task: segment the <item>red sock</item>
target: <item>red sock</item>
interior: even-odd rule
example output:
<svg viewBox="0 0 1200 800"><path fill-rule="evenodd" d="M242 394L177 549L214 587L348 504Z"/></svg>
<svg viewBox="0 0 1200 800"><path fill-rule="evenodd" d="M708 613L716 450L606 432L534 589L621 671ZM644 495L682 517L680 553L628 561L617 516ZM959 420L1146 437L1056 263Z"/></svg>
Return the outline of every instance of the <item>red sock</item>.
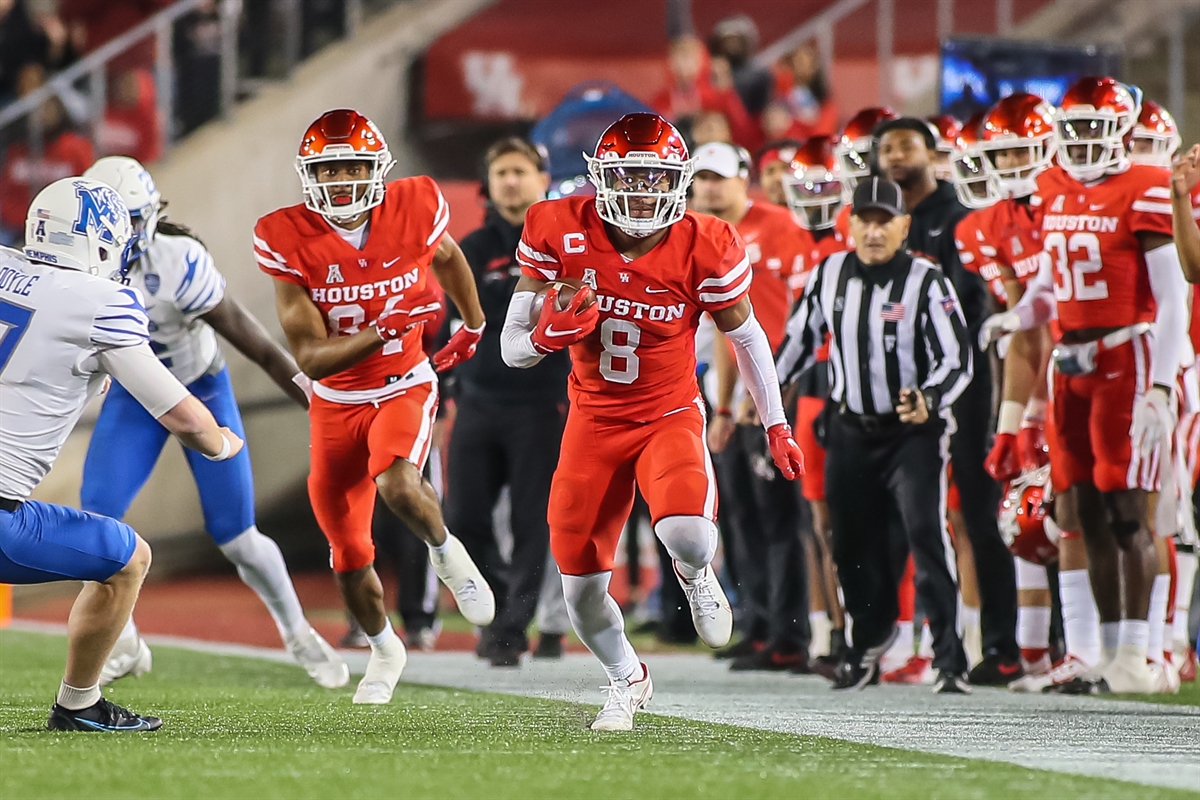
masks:
<svg viewBox="0 0 1200 800"><path fill-rule="evenodd" d="M901 579L898 591L899 622L913 622L915 607L915 587L914 583L915 573L915 568L913 560L910 554L907 561L904 573Z"/></svg>

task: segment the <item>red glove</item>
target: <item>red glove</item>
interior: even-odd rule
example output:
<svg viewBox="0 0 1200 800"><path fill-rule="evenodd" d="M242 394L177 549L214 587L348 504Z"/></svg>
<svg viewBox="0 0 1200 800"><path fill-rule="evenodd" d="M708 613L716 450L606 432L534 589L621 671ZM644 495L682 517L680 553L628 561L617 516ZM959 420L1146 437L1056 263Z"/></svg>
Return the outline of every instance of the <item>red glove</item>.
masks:
<svg viewBox="0 0 1200 800"><path fill-rule="evenodd" d="M1046 441L1044 427L1039 425L1020 428L1016 438L1016 446L1021 467L1024 470L1031 470L1039 468L1049 463L1048 446Z"/></svg>
<svg viewBox="0 0 1200 800"><path fill-rule="evenodd" d="M470 329L464 323L451 337L445 346L431 358L436 371L441 372L454 367L473 356L485 326L483 323L478 329Z"/></svg>
<svg viewBox="0 0 1200 800"><path fill-rule="evenodd" d="M803 456L789 426L785 423L777 423L767 430L769 448L776 465L787 479L793 480L804 474Z"/></svg>
<svg viewBox="0 0 1200 800"><path fill-rule="evenodd" d="M435 320L441 308L441 303L437 294L429 289L405 298L403 304L384 312L375 322L376 331L384 341L392 341L400 338L413 326Z"/></svg>
<svg viewBox="0 0 1200 800"><path fill-rule="evenodd" d="M564 310L557 309L558 290L553 286L545 296L543 308L536 326L531 335L533 346L540 353L547 354L560 350L585 338L597 325L599 313L598 305L594 302L586 308L581 308L583 302L589 298L590 292L582 290L577 292Z"/></svg>
<svg viewBox="0 0 1200 800"><path fill-rule="evenodd" d="M994 440L993 446L986 458L984 463L985 469L992 478L999 482L1005 482L1011 480L1020 474L1021 466L1017 451L1017 435L1009 433L998 433Z"/></svg>

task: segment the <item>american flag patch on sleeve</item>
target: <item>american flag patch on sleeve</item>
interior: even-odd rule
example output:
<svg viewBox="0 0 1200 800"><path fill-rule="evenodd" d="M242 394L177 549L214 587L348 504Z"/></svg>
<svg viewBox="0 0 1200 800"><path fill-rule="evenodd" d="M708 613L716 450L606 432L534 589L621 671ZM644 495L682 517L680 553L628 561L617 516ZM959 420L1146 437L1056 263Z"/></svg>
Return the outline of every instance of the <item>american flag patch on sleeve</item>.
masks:
<svg viewBox="0 0 1200 800"><path fill-rule="evenodd" d="M947 315L952 315L956 308L956 303L955 298L951 295L947 295L940 300L940 303L943 310Z"/></svg>
<svg viewBox="0 0 1200 800"><path fill-rule="evenodd" d="M906 307L903 303L884 302L881 307L880 316L884 321L902 321L906 315Z"/></svg>

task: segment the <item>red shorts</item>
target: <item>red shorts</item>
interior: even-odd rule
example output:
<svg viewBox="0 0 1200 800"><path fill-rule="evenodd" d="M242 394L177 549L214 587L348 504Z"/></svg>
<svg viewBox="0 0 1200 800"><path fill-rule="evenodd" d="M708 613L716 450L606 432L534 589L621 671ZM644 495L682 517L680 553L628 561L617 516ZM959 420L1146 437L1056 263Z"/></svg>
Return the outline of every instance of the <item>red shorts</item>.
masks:
<svg viewBox="0 0 1200 800"><path fill-rule="evenodd" d="M1125 344L1097 353L1095 370L1088 375L1069 377L1055 371L1051 384L1053 431L1048 430L1048 441L1053 441L1050 451L1052 483L1056 492L1062 492L1077 483L1091 482L1102 492L1136 488L1154 491L1158 489L1158 452L1145 460L1133 452L1130 431L1134 406L1138 398L1150 387L1150 339L1143 334Z"/></svg>
<svg viewBox="0 0 1200 800"><path fill-rule="evenodd" d="M825 501L825 449L817 442L813 429L813 423L824 410L826 403L824 399L816 397L799 397L797 407L795 437L803 455L804 461L804 474L801 480L801 491L804 498L810 501Z"/></svg>
<svg viewBox="0 0 1200 800"><path fill-rule="evenodd" d="M379 404L343 404L330 402L314 395L310 408L311 460L308 489L316 519L331 547L334 572L351 572L374 562L374 549L371 528L376 492L375 478L386 470L398 459L405 459L422 470L430 449L432 427L438 404L437 384L431 382L414 386Z"/></svg>
<svg viewBox="0 0 1200 800"><path fill-rule="evenodd" d="M585 575L612 570L620 535L631 511L636 483L648 505L653 523L670 516L702 516L715 522L717 506L716 482L704 438L705 418L699 405L669 414L648 424L593 417L574 406L567 417L558 464L551 487L548 515L551 551L563 575Z"/></svg>

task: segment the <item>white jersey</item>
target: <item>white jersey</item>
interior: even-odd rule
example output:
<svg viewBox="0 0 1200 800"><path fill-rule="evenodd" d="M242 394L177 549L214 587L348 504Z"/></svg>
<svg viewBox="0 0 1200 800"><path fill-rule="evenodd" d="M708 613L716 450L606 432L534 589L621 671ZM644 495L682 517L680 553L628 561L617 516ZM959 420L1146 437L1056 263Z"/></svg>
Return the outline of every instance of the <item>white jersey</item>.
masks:
<svg viewBox="0 0 1200 800"><path fill-rule="evenodd" d="M156 234L147 252L128 273L129 284L141 290L150 320L151 347L163 363L185 386L224 364L214 330L200 318L218 305L224 297L225 279L216 269L211 255L201 243L189 236L160 234Z"/></svg>
<svg viewBox="0 0 1200 800"><path fill-rule="evenodd" d="M104 381L95 354L106 349L135 346L149 342L148 320L139 291L87 273L31 263L19 252L0 247L0 497L24 501L50 469L90 397L101 391Z"/></svg>

